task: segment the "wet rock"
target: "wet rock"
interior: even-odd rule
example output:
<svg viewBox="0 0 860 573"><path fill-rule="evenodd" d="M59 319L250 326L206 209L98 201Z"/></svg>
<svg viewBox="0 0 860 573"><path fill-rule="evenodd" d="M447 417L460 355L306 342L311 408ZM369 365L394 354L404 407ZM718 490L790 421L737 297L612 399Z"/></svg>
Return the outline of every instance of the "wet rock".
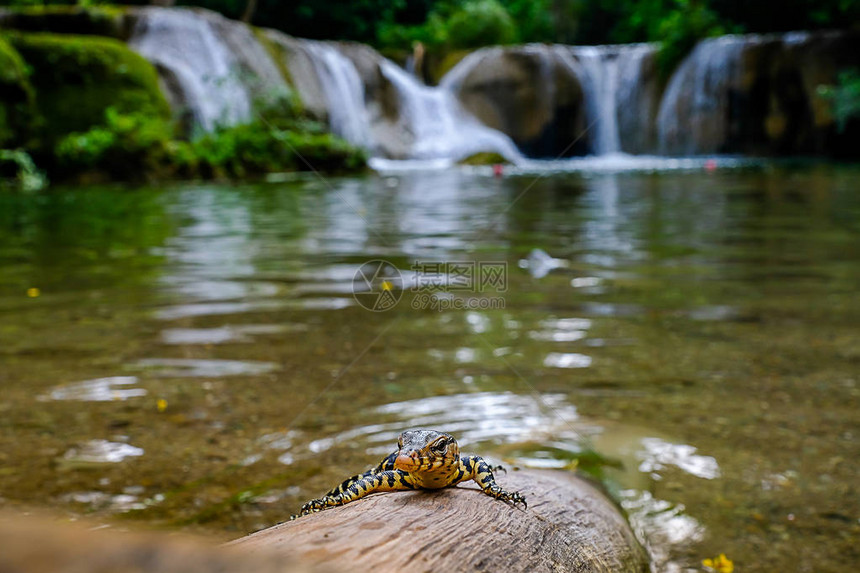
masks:
<svg viewBox="0 0 860 573"><path fill-rule="evenodd" d="M527 156L554 156L563 151L566 156L586 154L588 141L583 137L586 127L583 90L570 54L566 47L529 45L517 47L484 49L467 56L441 82L455 91L464 107L485 124L508 135Z"/></svg>
<svg viewBox="0 0 860 573"><path fill-rule="evenodd" d="M851 142L860 143L856 125L851 133L838 134L829 102L819 94L819 86L835 84L838 70L860 66L860 52L852 48L860 41L860 32L839 32L793 33L781 35L726 36L703 41L681 65L670 80L657 119L661 152L672 154L738 153L766 155L811 154L844 154Z"/></svg>

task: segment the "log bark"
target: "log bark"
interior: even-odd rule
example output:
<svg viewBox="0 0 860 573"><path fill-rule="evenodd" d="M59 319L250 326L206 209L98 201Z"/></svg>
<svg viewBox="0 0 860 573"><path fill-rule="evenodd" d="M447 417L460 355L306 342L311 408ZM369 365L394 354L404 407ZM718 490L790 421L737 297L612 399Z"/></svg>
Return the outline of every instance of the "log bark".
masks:
<svg viewBox="0 0 860 573"><path fill-rule="evenodd" d="M407 570L411 572L454 570L641 573L648 570L648 558L619 509L591 484L566 472L542 471L518 471L496 477L502 488L523 492L528 501L528 509L514 507L486 496L471 482L443 490L375 494L344 506L330 509L269 528L231 543L233 547L250 551L270 552L301 561L327 565L343 570L385 572Z"/></svg>
<svg viewBox="0 0 860 573"><path fill-rule="evenodd" d="M299 562L280 555L268 554L264 551L249 555L245 552L216 545L210 540L159 533L123 532L106 529L94 531L100 524L96 522L79 522L71 524L65 519L47 516L38 517L10 512L0 512L0 573L261 573L338 573L330 567Z"/></svg>

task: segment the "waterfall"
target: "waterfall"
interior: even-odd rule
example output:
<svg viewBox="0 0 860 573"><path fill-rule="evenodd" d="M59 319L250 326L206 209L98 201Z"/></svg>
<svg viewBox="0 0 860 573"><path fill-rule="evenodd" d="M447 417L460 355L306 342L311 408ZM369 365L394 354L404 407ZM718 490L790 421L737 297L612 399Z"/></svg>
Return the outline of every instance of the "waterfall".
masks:
<svg viewBox="0 0 860 573"><path fill-rule="evenodd" d="M193 116L194 122L205 130L212 130L219 124L230 125L250 120L252 110L250 97L237 71L237 62L228 46L216 33L209 21L196 12L181 10L150 9L141 11L128 45L165 72L178 84L179 98Z"/></svg>
<svg viewBox="0 0 860 573"><path fill-rule="evenodd" d="M731 94L737 87L742 70L741 61L744 50L759 40L754 36L726 36L702 41L684 61L671 78L660 106L656 120L661 152L673 154L695 154L721 152L728 141L732 109Z"/></svg>
<svg viewBox="0 0 860 573"><path fill-rule="evenodd" d="M323 92L326 103L331 131L357 146L373 149L374 145L371 136L371 126L365 103L364 85L353 62L343 55L333 45L322 42L305 40L301 43L311 59Z"/></svg>
<svg viewBox="0 0 860 573"><path fill-rule="evenodd" d="M453 161L480 152L496 152L517 163L524 157L517 146L539 157L579 154L604 155L661 153L675 155L820 149L827 138L830 118L816 102L815 86L834 80L833 61L857 38L844 33L727 36L701 41L672 75L664 91L656 70L655 45L587 46L533 45L479 49L466 56L433 88L367 46L295 39L273 30L259 31L206 10L145 7L128 11L134 25L128 45L156 65L170 104L203 130L252 120L255 106L271 92L292 90L300 96L309 114L328 122L332 132L382 158Z"/></svg>
<svg viewBox="0 0 860 573"><path fill-rule="evenodd" d="M597 155L620 152L620 140L618 131L617 114L618 59L616 53L607 47L590 46L575 48L573 52L580 64L582 72L580 76L584 92L592 152Z"/></svg>
<svg viewBox="0 0 860 573"><path fill-rule="evenodd" d="M574 47L570 49L578 64L574 69L580 80L585 96L585 103L592 154L601 155L623 152L625 148L622 143L619 117L627 110L638 107L644 80L642 72L644 58L654 52L654 46L646 44L633 44L618 46L596 46Z"/></svg>
<svg viewBox="0 0 860 573"><path fill-rule="evenodd" d="M421 83L413 76L389 60L381 60L380 67L382 74L396 88L400 104L399 128L409 133L413 140L411 156L416 159L461 159L479 152L495 152L513 161L517 161L522 157L514 144L506 135L482 124L463 110L452 91L445 86L430 87Z"/></svg>

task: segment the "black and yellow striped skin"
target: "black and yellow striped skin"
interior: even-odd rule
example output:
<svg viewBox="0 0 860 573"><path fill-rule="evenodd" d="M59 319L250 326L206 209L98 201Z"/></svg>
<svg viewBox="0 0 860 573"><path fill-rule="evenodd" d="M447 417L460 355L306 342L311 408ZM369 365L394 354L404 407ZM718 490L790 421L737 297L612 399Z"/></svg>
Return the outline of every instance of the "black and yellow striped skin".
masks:
<svg viewBox="0 0 860 573"><path fill-rule="evenodd" d="M398 450L385 458L373 469L349 478L320 498L312 500L302 506L300 514L290 519L354 501L371 493L406 490L437 489L453 486L464 481L474 480L484 493L498 499L515 504L520 503L527 507L525 498L519 492L508 492L497 486L492 470L504 469L500 466L493 468L477 455L460 455L458 443L450 434L429 430L409 430L402 433L398 441Z"/></svg>

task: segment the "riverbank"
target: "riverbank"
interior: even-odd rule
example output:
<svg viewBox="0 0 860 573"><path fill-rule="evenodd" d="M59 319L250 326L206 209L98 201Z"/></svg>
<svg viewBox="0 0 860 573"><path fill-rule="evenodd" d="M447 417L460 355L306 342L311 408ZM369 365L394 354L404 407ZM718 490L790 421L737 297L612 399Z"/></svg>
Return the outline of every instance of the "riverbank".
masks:
<svg viewBox="0 0 860 573"><path fill-rule="evenodd" d="M853 47L860 32L849 30L723 36L702 41L672 71L658 70L659 45L649 44L606 46L523 45L426 55L449 60L432 87L365 44L297 39L275 30L255 28L200 8L100 7L44 7L0 11L0 148L25 150L53 181L74 181L252 177L271 172L310 169L345 172L364 169L367 154L387 159L452 160L491 153L509 160L615 154L678 155L734 154L778 157L802 155L856 160L860 144L860 126L852 100L860 59Z"/></svg>
<svg viewBox="0 0 860 573"><path fill-rule="evenodd" d="M18 152L0 159L0 178L21 180L29 168L18 158L25 154L52 182L145 181L176 179L221 179L255 177L274 172L314 169L335 172L354 172L366 168L366 152L327 131L327 126L308 113L299 99L286 89L261 95L243 118L214 118L207 126L190 117L184 105L169 100L167 85L156 66L120 39L96 34L119 33L121 26L94 26L104 20L105 9L43 10L24 11L31 19L5 17L6 24L19 24L24 30L5 30L0 35L0 147ZM27 27L67 29L78 33L26 31ZM52 16L36 27L40 11Z"/></svg>

